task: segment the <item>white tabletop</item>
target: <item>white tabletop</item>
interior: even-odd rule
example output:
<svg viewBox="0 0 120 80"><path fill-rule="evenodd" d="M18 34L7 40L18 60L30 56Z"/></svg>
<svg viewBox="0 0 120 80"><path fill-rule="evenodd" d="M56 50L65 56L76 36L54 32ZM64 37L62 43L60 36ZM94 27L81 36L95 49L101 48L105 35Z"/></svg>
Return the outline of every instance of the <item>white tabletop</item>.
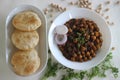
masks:
<svg viewBox="0 0 120 80"><path fill-rule="evenodd" d="M0 80L40 80L40 75L30 78L28 77L22 78L18 77L14 77L13 73L12 75L11 72L11 71L6 63L5 50L5 24L6 18L10 11L17 6L23 4L30 4L35 6L41 9L42 10L46 8L51 2L62 5L63 6L67 8L68 9L75 7L73 6L68 5L68 2L73 1L73 2L78 0L1 0L0 3ZM110 17L109 21L114 22L114 25L113 26L109 26L112 34L112 47L115 47L115 50L113 52L113 60L112 60L114 64L114 66L118 67L120 72L120 66L119 62L120 58L120 30L119 32L120 28L120 3L119 5L115 5L114 2L118 0L108 0L111 1L111 4L106 6L104 5L103 4L103 8L109 7L110 9L110 11L106 12L105 15ZM105 2L102 2L107 0L91 0L93 5L93 8L95 8L98 4L102 3L102 4ZM103 79L102 80L120 80L120 74L118 79L116 79L112 78L111 75L108 74L108 77L107 77ZM101 79L102 78L98 79L100 78L95 78L92 80L101 80ZM51 25L48 25L48 30L50 26ZM60 79L56 79L54 80L58 80ZM58 15L53 16L55 17ZM49 18L48 21L49 23Z"/></svg>

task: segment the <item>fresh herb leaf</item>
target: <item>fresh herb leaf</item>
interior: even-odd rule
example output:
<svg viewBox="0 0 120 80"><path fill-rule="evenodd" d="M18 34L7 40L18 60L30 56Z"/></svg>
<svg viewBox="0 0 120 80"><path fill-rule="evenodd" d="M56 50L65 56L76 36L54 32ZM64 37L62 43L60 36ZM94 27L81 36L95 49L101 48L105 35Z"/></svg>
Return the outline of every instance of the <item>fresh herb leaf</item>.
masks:
<svg viewBox="0 0 120 80"><path fill-rule="evenodd" d="M52 65L52 61L50 57L48 60L48 65L47 63L48 67L45 74L42 78L42 80L47 80L48 77L52 77L56 76L56 73L58 69L58 63L53 63Z"/></svg>
<svg viewBox="0 0 120 80"><path fill-rule="evenodd" d="M73 80L71 79L83 80L85 76L86 78L87 76L88 80L90 80L95 77L97 76L100 77L106 77L105 71L106 72L108 70L110 70L115 78L119 77L118 76L119 71L118 68L114 67L111 63L112 55L111 51L107 56L104 61L99 64L99 65L94 67L91 69L87 71L85 71L75 72L74 70L61 65L55 62L52 62L51 57L48 61L48 67L45 74L42 79L42 80L46 80L50 77L55 77L57 72L59 71L57 70L65 71L66 73L67 74L63 74L61 80Z"/></svg>
<svg viewBox="0 0 120 80"><path fill-rule="evenodd" d="M83 80L84 77L86 73L86 71L82 71L78 73L73 72L75 71L69 71L71 72L67 72L67 75L63 75L62 79L60 80L72 80L74 78L78 80Z"/></svg>
<svg viewBox="0 0 120 80"><path fill-rule="evenodd" d="M99 72L99 68L100 67L96 66L95 67L91 69L91 70L87 75L89 79L90 80L94 77L98 75L100 71Z"/></svg>

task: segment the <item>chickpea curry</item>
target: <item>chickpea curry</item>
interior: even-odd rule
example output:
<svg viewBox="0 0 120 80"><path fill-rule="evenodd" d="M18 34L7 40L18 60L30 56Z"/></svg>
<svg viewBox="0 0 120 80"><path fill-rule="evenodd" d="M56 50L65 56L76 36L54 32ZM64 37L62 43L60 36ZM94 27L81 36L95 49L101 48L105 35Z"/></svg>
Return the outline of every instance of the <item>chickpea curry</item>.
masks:
<svg viewBox="0 0 120 80"><path fill-rule="evenodd" d="M67 38L68 38L65 44L59 45L58 46L65 58L66 57L68 60L80 62L84 62L90 60L96 56L98 50L101 48L103 40L102 38L102 34L101 34L99 29L96 23L90 20L84 19L86 18L74 19L75 18L71 19L64 24L65 25L66 25L68 29Z"/></svg>

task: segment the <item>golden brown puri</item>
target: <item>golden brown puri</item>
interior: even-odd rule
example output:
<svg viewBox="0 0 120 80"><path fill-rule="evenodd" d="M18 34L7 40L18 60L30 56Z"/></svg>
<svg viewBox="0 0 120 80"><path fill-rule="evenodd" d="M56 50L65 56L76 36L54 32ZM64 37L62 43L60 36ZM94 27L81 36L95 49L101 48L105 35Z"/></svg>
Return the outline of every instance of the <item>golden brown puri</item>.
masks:
<svg viewBox="0 0 120 80"><path fill-rule="evenodd" d="M35 49L31 49L31 50L24 51L20 50L14 53L11 59L11 63L13 66L13 68L17 75L18 74L24 76L30 75L31 74L37 71L40 65L40 59L38 55L36 50Z"/></svg>
<svg viewBox="0 0 120 80"><path fill-rule="evenodd" d="M38 44L39 40L39 36L37 32L38 31L23 32L25 31L14 30L14 32L12 34L12 41L13 43L18 49L23 50L28 50L33 48Z"/></svg>
<svg viewBox="0 0 120 80"><path fill-rule="evenodd" d="M22 12L21 12L15 15L15 16L12 21L13 26L17 29L23 31L31 31L35 30L41 26L41 20L38 15L34 12L30 11L24 11Z"/></svg>

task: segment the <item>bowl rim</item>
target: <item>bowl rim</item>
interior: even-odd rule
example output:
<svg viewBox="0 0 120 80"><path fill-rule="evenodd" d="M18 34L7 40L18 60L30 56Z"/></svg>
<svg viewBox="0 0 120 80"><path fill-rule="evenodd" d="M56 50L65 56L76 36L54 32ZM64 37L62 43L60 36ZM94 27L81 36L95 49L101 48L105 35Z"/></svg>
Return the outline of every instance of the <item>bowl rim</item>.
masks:
<svg viewBox="0 0 120 80"><path fill-rule="evenodd" d="M49 47L52 53L52 54L57 61L64 66L65 66L72 69L81 70L87 70L101 63L105 58L109 52L111 47L111 40L112 40L110 28L108 26L104 18L95 12L91 10L84 8L73 8L71 9L66 11L57 16L56 18L51 25L50 30L49 28L48 41ZM90 12L94 14L100 18L102 20L106 26L109 32L107 33L109 33L110 41L108 50L106 50L105 56L101 59L103 60L99 60L98 63L93 65L88 68L79 69L77 68L72 67L72 65L70 66L68 66L59 61L54 54L54 52L52 48L51 47L50 39L51 29L52 25L53 27L54 21L56 21L57 18L63 15L72 11L74 12L74 11L78 10L85 10ZM73 61L68 60L71 62ZM64 57L63 54L62 57ZM73 63L75 63L74 61Z"/></svg>

